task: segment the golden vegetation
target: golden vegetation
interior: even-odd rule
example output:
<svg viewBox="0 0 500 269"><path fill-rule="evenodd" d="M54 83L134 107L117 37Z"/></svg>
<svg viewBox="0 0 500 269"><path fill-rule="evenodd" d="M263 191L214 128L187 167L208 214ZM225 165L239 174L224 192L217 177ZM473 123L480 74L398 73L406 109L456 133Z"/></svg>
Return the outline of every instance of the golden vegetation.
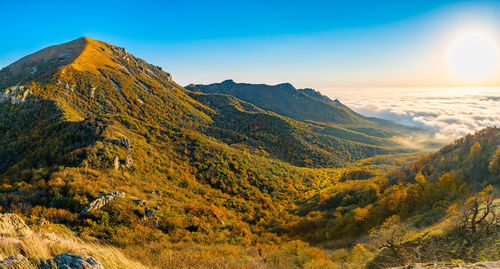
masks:
<svg viewBox="0 0 500 269"><path fill-rule="evenodd" d="M428 156L367 142L384 143L391 132L365 126L336 126L287 118L226 95L189 92L171 81L170 75L112 45L87 39L87 44L82 56L47 80L37 80L26 83L32 94L27 102L19 104L0 103L0 157L3 161L0 165L0 212L16 212L34 225L45 220L70 228L70 238L78 237L77 245L96 247L96 252L88 252L112 267L121 267L113 259L120 259L118 250L125 255L123 262L140 261L143 266L161 268L175 267L270 268L358 268L369 262L371 267L437 259L456 259L463 247L456 226L447 225L462 201L479 192L497 190L499 182L500 131L496 128L489 128L461 139ZM21 250L34 258L43 258L64 250L83 253L85 248L32 241L38 247L32 250L19 244L2 248L5 255ZM78 214L95 198L114 191L124 192L127 196L115 200L103 209L84 216ZM498 246L498 238L480 239L471 261L499 258L488 251L488 246ZM425 246L417 256L409 255L419 245ZM134 164L127 168L122 163L129 157ZM50 74L53 66L47 66L41 74ZM130 143L130 147L119 144L125 137ZM446 255L436 249L449 251ZM93 61L97 56L106 58Z"/></svg>

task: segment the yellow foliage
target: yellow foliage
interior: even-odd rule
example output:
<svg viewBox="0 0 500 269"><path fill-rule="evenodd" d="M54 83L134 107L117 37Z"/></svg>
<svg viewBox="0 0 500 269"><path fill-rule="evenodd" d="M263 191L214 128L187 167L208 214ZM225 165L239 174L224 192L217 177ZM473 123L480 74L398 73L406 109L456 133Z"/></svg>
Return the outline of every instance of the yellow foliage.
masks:
<svg viewBox="0 0 500 269"><path fill-rule="evenodd" d="M477 159L480 155L482 150L481 144L479 142L475 142L471 148L470 151L469 158L473 159Z"/></svg>

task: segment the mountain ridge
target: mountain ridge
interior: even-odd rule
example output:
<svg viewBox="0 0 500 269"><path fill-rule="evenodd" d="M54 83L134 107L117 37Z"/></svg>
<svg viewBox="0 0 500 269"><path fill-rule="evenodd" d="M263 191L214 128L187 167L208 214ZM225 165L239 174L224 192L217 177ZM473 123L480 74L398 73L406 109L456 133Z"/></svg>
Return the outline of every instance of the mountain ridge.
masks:
<svg viewBox="0 0 500 269"><path fill-rule="evenodd" d="M299 90L289 83L283 83L275 85L240 83L237 83L232 80L226 80L220 83L215 83L207 85L193 84L186 86L188 90L205 92L206 93L218 93L229 94L248 102L253 103L265 110L269 110L285 116L301 120L309 120L322 121L336 123L347 123L349 120L351 124L364 121L345 109L339 102L335 103L326 96L322 96L318 92L305 89ZM300 107L296 105L293 99L297 99L301 103ZM317 113L315 112L318 108L323 110ZM313 91L316 93L311 97ZM263 102L269 101L269 104ZM322 98L316 97L321 96Z"/></svg>
<svg viewBox="0 0 500 269"><path fill-rule="evenodd" d="M290 117L226 93L192 91L177 84L168 73L110 44L85 40L83 56L62 67L58 51L53 51L46 62L33 60L40 69L33 73L29 64L16 64L24 71L11 77L10 67L0 72L0 158L8 161L0 163L0 212L15 212L32 225L59 227L83 240L98 241L118 248L129 258L152 268L195 267L232 268L236 267L333 268L346 265L359 268L378 255L380 249L368 237L370 229L382 227L387 220L398 221L404 224L429 227L446 216L448 210L467 196L497 182L500 156L500 133L498 128L490 128L455 143L432 155L409 149L393 141L394 135L405 135L401 128L384 121L374 122L355 115L340 103L322 97L312 90L298 90L286 83L268 87L290 92L291 99L302 98L325 107L335 107L341 115L355 119L352 124L317 121L294 114ZM82 215L84 209L97 204L104 205ZM113 193L120 194L119 199L105 200ZM100 54L107 59L92 59Z"/></svg>
<svg viewBox="0 0 500 269"><path fill-rule="evenodd" d="M26 100L24 96L27 92L30 98L47 98L56 102L68 119L81 120L98 115L126 114L142 122L153 122L174 128L187 128L200 131L207 130L205 134L218 139L224 138L228 141L239 141L252 148L266 147L273 157L303 166L338 166L344 162L378 154L408 151L399 144L389 139L360 135L359 132L333 126L326 128L317 126L312 122L300 123L300 118L291 118L292 122L284 115L280 117L268 116L267 110L260 114L252 114L246 111L239 115L250 121L251 128L244 127L242 122L234 122L233 128L239 132L227 132L226 122L213 120L217 115L211 107L225 101L215 95L208 98L202 98L172 81L170 74L155 66L127 53L125 49L88 38L81 38L65 44L42 50L20 60L0 71L0 77L10 74L25 62L35 65L40 65L42 55L56 56L46 62L60 62L60 53L72 48L75 52L75 57L63 60L64 66L51 64L45 65L42 78L30 73L24 79L35 85L28 87L23 85L11 90L8 94L11 101ZM371 128L372 124L353 114L339 102L330 101L313 90L298 91L290 84L284 83L277 86L290 93L293 99L296 95L326 106L335 106L331 113L347 116L346 121L352 120L354 126ZM267 128L268 121L287 122L284 129ZM239 102L231 102L217 114L232 113L231 106L243 104ZM288 148L277 149L271 141L286 138L284 143ZM311 161L306 155L318 156ZM12 80L6 85L13 85L17 80ZM231 80L225 84L235 84ZM305 148L309 154L302 153ZM375 133L381 132L375 128Z"/></svg>

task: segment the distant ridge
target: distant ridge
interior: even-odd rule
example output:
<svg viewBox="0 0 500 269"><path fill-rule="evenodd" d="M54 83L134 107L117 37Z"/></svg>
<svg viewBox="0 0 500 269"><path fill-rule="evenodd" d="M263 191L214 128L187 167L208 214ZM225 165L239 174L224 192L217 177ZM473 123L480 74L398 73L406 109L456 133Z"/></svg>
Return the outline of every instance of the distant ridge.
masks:
<svg viewBox="0 0 500 269"><path fill-rule="evenodd" d="M353 112L337 100L334 101L313 89L297 89L289 83L285 83L274 85L259 84L237 83L232 80L226 80L222 82L206 85L196 84L192 84L185 87L190 90L207 93L219 93L232 95L241 100L252 103L265 110L272 111L281 115L293 118L299 120L310 120L320 122L355 125L365 125L371 123Z"/></svg>

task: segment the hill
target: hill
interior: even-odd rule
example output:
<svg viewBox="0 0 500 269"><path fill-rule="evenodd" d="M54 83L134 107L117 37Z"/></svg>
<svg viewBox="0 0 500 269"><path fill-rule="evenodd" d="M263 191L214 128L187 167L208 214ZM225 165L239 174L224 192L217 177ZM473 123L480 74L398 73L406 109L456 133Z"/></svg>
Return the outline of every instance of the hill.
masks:
<svg viewBox="0 0 500 269"><path fill-rule="evenodd" d="M312 125L269 112L237 99L217 94L200 94L189 91L176 84L168 73L129 54L122 48L87 38L82 38L69 43L49 48L28 56L1 70L0 139L1 177L0 200L1 211L18 213L35 222L40 219L69 226L83 238L95 238L119 247L133 260L152 255L152 249L168 249L168 245L189 242L200 244L231 244L242 246L258 241L265 245L273 244L290 214L288 210L303 192L338 170L333 169L329 172L306 167L326 166L333 167L368 156L405 150L361 143L312 132ZM115 191L126 192L126 196L100 210L87 214L80 214L92 200ZM145 265L162 267L170 258L156 256ZM147 244L149 238L156 238L158 245Z"/></svg>
<svg viewBox="0 0 500 269"><path fill-rule="evenodd" d="M478 134L450 151L449 167L434 164L441 156L423 160L412 166L422 155L392 140L393 135L405 135L373 120L360 117L332 101L347 121L343 124L301 119L265 109L256 104L228 94L195 92L177 85L169 74L113 45L85 37L62 45L51 47L26 57L0 71L0 212L18 214L32 227L47 225L79 239L84 247L97 242L100 250L119 251L108 258L124 257L125 266L139 262L145 267L166 268L173 266L232 268L237 267L334 268L348 262L357 266L374 257L377 249L367 246L358 254L352 246L371 230L397 214L402 220L425 226L444 216L449 205L497 180L496 168L491 149L498 144L497 129L488 129L485 136ZM486 182L475 179L465 185L443 179L436 166L443 171L454 170L471 176L488 175ZM420 171L433 191L415 196ZM476 142L480 143L471 159L454 158ZM309 89L300 92L328 106L329 101ZM0 247L4 254L15 248L24 251L22 246L13 248L2 240ZM46 259L61 253L44 252L35 259ZM87 255L83 248L71 247L72 251ZM427 207L433 208L427 213L418 210ZM325 246L339 251L324 251ZM109 257L98 252L100 259Z"/></svg>
<svg viewBox="0 0 500 269"><path fill-rule="evenodd" d="M298 90L289 83L280 84L273 86L262 84L258 84L236 83L232 80L227 80L220 83L216 83L208 85L193 84L186 86L186 89L207 93L216 93L232 95L241 100L252 103L265 110L269 110L281 115L299 120L310 120L320 122L324 122L353 125L368 124L368 121L341 104L338 100L332 101L327 97L312 89L306 89Z"/></svg>
<svg viewBox="0 0 500 269"><path fill-rule="evenodd" d="M338 179L339 181L317 192L310 193L309 197L298 203L297 213L305 217L290 224L291 232L336 249L350 247L346 242L351 242L351 255L362 255L358 259L373 260L368 263L368 268L385 268L412 263L427 262L461 261L474 262L500 259L498 244L500 238L495 232L498 227L497 219L500 213L498 207L500 200L493 201L498 197L500 174L497 168L500 154L500 128L488 128L459 139L435 153L427 155L403 168L387 173L379 173L371 169L361 168L351 169ZM375 159L362 160L357 166L372 165L380 161ZM363 242L356 247L356 242Z"/></svg>
<svg viewBox="0 0 500 269"><path fill-rule="evenodd" d="M86 38L82 38L65 44L48 48L24 58L1 70L0 75L3 79L0 86L7 87L1 99L12 104L22 102L31 95L35 99L40 97L53 103L68 120L75 121L99 117L99 115L125 115L137 121L165 125L168 129L185 128L218 139L223 139L225 143L242 145L253 152L264 152L274 158L300 166L338 166L344 163L373 155L407 151L406 147L390 138L389 131L376 130L377 135L381 134L383 137L368 135L339 126L327 125L301 121L275 115L271 112L262 110L257 113L240 109L239 101L228 101L216 94L202 95L196 94L181 87L172 81L170 74L127 53L124 49ZM227 126L228 121L220 120L234 116L235 111L248 121L232 121L232 126ZM355 122L362 121L352 114L352 125L361 126ZM346 107L340 106L346 115L351 114ZM280 143L276 143L275 139L281 139Z"/></svg>
<svg viewBox="0 0 500 269"><path fill-rule="evenodd" d="M411 135L429 136L429 133L417 128L413 128L396 124L392 122L380 119L365 117L353 111L349 108L341 103L338 99L332 100L313 89L308 88L304 89L297 89L292 85L288 83L284 83L272 86L263 84L236 83L232 80L227 80L220 83L216 83L207 85L193 84L186 86L186 89L197 92L227 94L242 100L253 104L262 109L274 112L281 115L300 121L307 121L317 123L323 123L318 127L321 133L333 135L337 135L354 139L359 142L368 141L375 142L378 138L378 143L394 145L398 143L385 139L397 136L407 136ZM428 136L426 139L432 140Z"/></svg>

